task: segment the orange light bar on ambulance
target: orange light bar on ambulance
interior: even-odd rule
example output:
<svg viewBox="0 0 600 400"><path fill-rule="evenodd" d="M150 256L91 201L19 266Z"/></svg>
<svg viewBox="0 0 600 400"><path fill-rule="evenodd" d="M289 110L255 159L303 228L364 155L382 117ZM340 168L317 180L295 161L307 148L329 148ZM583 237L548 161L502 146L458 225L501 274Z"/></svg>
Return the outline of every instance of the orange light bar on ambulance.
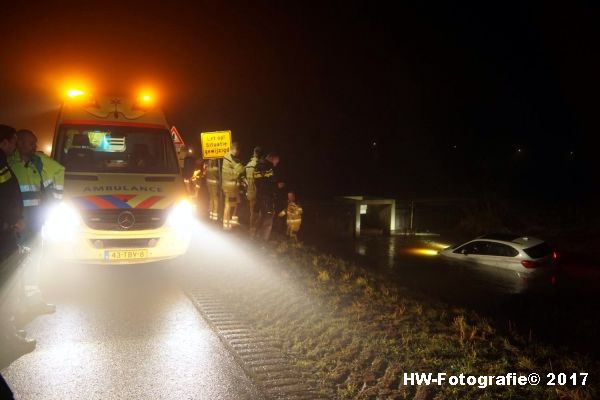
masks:
<svg viewBox="0 0 600 400"><path fill-rule="evenodd" d="M142 92L137 98L137 99L133 107L135 109L141 110L145 110L152 107L154 104L154 99L155 101L153 94L148 92Z"/></svg>
<svg viewBox="0 0 600 400"><path fill-rule="evenodd" d="M82 90L78 89L69 89L67 92L68 97L73 98L79 97L84 95L86 93Z"/></svg>

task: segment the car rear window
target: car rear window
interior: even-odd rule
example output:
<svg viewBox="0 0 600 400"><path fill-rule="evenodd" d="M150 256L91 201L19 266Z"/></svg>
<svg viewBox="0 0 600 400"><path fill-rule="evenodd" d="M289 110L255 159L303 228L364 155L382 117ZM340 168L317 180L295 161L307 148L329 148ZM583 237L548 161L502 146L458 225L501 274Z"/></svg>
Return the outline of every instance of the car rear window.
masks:
<svg viewBox="0 0 600 400"><path fill-rule="evenodd" d="M551 247L545 242L542 243L537 245L523 250L530 257L534 259L541 258L549 255L553 252L552 251Z"/></svg>

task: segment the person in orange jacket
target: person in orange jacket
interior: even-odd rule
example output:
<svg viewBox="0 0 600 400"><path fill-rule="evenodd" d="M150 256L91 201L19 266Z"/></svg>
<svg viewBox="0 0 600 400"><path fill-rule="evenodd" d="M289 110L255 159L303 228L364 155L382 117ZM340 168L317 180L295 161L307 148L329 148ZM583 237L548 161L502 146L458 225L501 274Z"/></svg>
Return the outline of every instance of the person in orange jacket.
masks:
<svg viewBox="0 0 600 400"><path fill-rule="evenodd" d="M286 225L287 223L287 236L291 239L297 242L297 234L301 226L303 209L297 204L296 200L295 193L289 190L288 195L288 200L287 207L279 213L279 217L287 216Z"/></svg>

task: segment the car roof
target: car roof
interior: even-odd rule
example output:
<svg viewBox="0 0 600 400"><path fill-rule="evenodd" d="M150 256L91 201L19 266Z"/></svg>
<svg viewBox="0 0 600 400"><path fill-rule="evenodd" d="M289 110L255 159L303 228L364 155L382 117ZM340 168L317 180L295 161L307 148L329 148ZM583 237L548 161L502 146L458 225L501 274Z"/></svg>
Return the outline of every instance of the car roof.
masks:
<svg viewBox="0 0 600 400"><path fill-rule="evenodd" d="M482 239L486 239L497 240L512 242L514 240L519 238L521 236L510 233L491 233L489 234L483 235L478 238Z"/></svg>
<svg viewBox="0 0 600 400"><path fill-rule="evenodd" d="M544 242L544 241L538 238L533 237L529 236L519 236L514 234L508 233L500 233L496 234L489 234L481 236L474 240L490 240L500 242L510 243L512 245L518 245L523 248L527 248L535 246Z"/></svg>

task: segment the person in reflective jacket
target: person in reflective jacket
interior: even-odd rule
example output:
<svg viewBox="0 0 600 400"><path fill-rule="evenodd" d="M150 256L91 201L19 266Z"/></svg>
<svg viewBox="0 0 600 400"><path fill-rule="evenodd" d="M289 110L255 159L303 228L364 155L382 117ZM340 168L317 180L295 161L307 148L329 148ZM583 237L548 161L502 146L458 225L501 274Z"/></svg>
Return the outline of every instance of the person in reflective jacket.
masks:
<svg viewBox="0 0 600 400"><path fill-rule="evenodd" d="M238 153L238 144L233 142L229 153L223 158L222 171L222 186L224 197L223 228L228 231L239 224L237 209L240 202L240 176L245 169L237 157Z"/></svg>
<svg viewBox="0 0 600 400"><path fill-rule="evenodd" d="M300 228L302 220L302 215L303 211L302 207L297 204L295 194L294 192L290 191L288 194L288 200L287 207L279 213L279 217L283 217L286 216L287 236L294 241L297 242L297 233Z"/></svg>
<svg viewBox="0 0 600 400"><path fill-rule="evenodd" d="M41 241L40 237L45 211L51 203L61 201L63 196L64 174L65 168L53 159L40 152L36 152L37 146L37 137L31 130L18 130L17 135L17 150L9 159L9 163L14 172L19 184L23 200L25 224L25 229L20 238L20 244L31 249L31 260L24 274L26 291L29 302L29 312L33 314L52 313L55 309L54 305L45 303L41 298L41 294L39 290L39 271L41 252Z"/></svg>
<svg viewBox="0 0 600 400"><path fill-rule="evenodd" d="M23 217L23 203L19 185L14 173L8 164L7 157L11 155L15 150L16 146L16 133L15 129L6 125L0 125L0 234L0 262L18 250L18 244L16 235L25 229L25 223Z"/></svg>
<svg viewBox="0 0 600 400"><path fill-rule="evenodd" d="M256 232L257 218L258 211L256 207L256 186L254 180L254 170L259 160L263 155L263 150L258 146L254 148L253 155L249 162L246 164L245 169L244 176L246 188L246 195L249 205L249 211L250 219L249 223L250 231L250 235L254 236Z"/></svg>
<svg viewBox="0 0 600 400"><path fill-rule="evenodd" d="M192 199L196 202L197 217L205 217L204 213L206 208L205 206L206 202L202 194L205 189L206 184L204 183L206 171L205 168L205 161L199 158L195 160L194 169L193 173L190 180L190 192Z"/></svg>
<svg viewBox="0 0 600 400"><path fill-rule="evenodd" d="M215 221L219 220L219 169L218 162L216 159L208 160L205 170L206 182L208 190L209 196L209 208L208 206L210 220Z"/></svg>
<svg viewBox="0 0 600 400"><path fill-rule="evenodd" d="M26 224L26 229L21 239L23 245L29 246L36 235L40 233L43 222L43 213L45 208L53 202L62 200L64 187L64 167L53 159L40 152L37 152L37 137L31 130L18 130L17 135L17 149L11 156L8 161L18 180L23 199L24 213Z"/></svg>
<svg viewBox="0 0 600 400"><path fill-rule="evenodd" d="M277 153L271 152L264 158L259 160L254 170L254 180L256 187L256 194L258 214L257 233L257 237L265 241L269 240L272 228L276 198L278 190L284 187L284 184L278 176L276 172L276 167L281 159Z"/></svg>
<svg viewBox="0 0 600 400"><path fill-rule="evenodd" d="M36 341L26 338L26 332L17 330L12 320L15 314L16 304L22 299L23 287L21 267L17 235L24 231L25 227L23 216L23 203L17 180L7 161L7 157L11 155L15 150L17 138L15 129L6 125L0 125L0 358L13 358L34 350L36 346Z"/></svg>

